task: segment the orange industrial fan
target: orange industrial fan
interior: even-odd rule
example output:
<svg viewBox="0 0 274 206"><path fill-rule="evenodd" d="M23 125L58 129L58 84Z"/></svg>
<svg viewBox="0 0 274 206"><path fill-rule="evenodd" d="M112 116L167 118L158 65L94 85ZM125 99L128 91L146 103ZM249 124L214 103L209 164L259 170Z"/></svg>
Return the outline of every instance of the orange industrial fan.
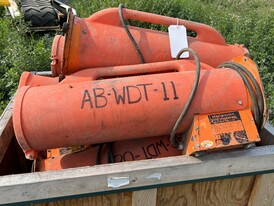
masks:
<svg viewBox="0 0 274 206"><path fill-rule="evenodd" d="M54 76L71 74L82 69L135 64L168 61L173 59L170 54L170 50L169 37L167 32L153 30L132 26L127 27L124 21L129 20L134 20L167 26L174 24L184 25L188 30L196 32L196 37L188 37L188 46L196 51L201 61L215 68L224 61L228 61L237 56L241 56L248 52L242 45L228 45L220 33L208 25L154 14L127 9L122 10L120 6L120 14L117 8L106 9L98 12L87 18L79 18L71 13L68 20L68 26L66 30L65 36L57 35L54 39L52 47L52 58L51 69Z"/></svg>
<svg viewBox="0 0 274 206"><path fill-rule="evenodd" d="M190 155L247 146L261 140L258 133L265 121L266 108L262 85L256 64L250 59L246 49L239 45L228 45L217 31L206 25L148 13L124 9L120 5L119 9L109 9L101 11L85 19L70 15L64 36L56 35L52 48L52 61L51 66L53 77L42 77L26 72L22 74L14 105L13 122L16 137L27 158L37 160L36 171L53 170L106 163L120 162L179 155ZM167 25L178 23L184 25L188 30L195 31L197 37L188 37L189 48L182 49L174 61L172 57L167 33L125 25L125 20L137 20L156 24ZM178 60L185 51L192 53L189 58Z"/></svg>

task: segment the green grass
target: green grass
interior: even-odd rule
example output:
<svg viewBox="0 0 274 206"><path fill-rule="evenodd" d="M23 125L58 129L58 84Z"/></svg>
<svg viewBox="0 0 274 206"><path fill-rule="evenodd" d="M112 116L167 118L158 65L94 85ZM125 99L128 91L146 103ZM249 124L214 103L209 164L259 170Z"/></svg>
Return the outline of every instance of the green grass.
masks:
<svg viewBox="0 0 274 206"><path fill-rule="evenodd" d="M49 70L50 58L50 53L53 34L46 34L42 36L38 34L34 34L26 33L26 24L19 19L13 20L9 17L4 16L2 12L2 16L0 18L0 62L0 78L1 76L0 84L0 115L9 101L9 100L16 90L20 76L23 71L36 71Z"/></svg>
<svg viewBox="0 0 274 206"><path fill-rule="evenodd" d="M228 43L233 44L237 43L245 45L253 56L255 61L259 67L260 74L264 84L268 108L274 109L274 1L270 0L199 0L195 1L183 0L144 0L140 1L132 0L122 1L112 0L108 1L104 0L91 1L79 0L72 0L71 3L80 17L87 17L103 8L116 7L122 2L128 8L195 21L207 24L212 26L222 34ZM0 22L0 36L1 40L0 45L0 72L2 76L0 86L1 103L0 114L3 109L16 88L21 72L25 70L49 70L51 44L54 34L50 34L43 36L35 34L28 35L24 33L26 27L20 21L16 23L5 17L1 17ZM135 23L136 26L144 26L163 30L166 28L160 26L141 23ZM20 28L20 32L16 29L14 23Z"/></svg>

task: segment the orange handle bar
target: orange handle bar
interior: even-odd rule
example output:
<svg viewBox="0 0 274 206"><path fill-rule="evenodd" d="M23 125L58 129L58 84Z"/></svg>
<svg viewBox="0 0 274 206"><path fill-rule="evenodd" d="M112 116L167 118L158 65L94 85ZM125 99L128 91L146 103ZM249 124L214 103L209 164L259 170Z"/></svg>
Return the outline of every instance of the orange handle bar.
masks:
<svg viewBox="0 0 274 206"><path fill-rule="evenodd" d="M165 25L163 26L176 25L177 23L177 19L179 25L184 25L188 30L195 31L197 34L196 39L200 41L216 44L223 45L227 45L224 39L220 33L218 31L211 27L207 25L200 23L184 20L171 17L164 16L140 11L127 9L123 9L122 11L125 20L132 20L141 21L154 24ZM114 16L118 14L118 9L116 8L112 8L114 9L109 9L99 15L97 15L97 21L103 20L101 21L106 22L106 16L111 17L109 16ZM116 21L119 20L119 24L120 24L120 20L119 19L115 19Z"/></svg>
<svg viewBox="0 0 274 206"><path fill-rule="evenodd" d="M190 60L189 61L180 60L176 61L172 61L160 62L148 64L141 64L132 66L132 65L121 66L111 67L106 67L97 69L91 68L79 71L66 77L66 79L61 83L67 83L67 81L79 81L76 77L81 77L90 80L106 79L111 78L120 77L135 76L152 74L167 73L175 72L192 71L195 69L195 62ZM200 63L202 70L209 70L214 68L204 63Z"/></svg>

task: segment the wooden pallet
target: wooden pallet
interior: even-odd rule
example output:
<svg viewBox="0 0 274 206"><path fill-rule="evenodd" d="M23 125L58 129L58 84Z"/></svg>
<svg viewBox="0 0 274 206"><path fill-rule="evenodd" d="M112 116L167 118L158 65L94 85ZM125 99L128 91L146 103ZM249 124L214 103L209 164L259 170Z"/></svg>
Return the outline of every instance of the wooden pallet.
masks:
<svg viewBox="0 0 274 206"><path fill-rule="evenodd" d="M36 205L147 205L229 205L274 205L274 127L267 122L261 134L263 146L239 150L215 153L199 157L183 156L128 162L70 169L54 171L0 176L0 204L17 203L30 203ZM13 101L11 101L1 117L0 122L0 167L2 167L3 160L14 137L11 117L12 113Z"/></svg>

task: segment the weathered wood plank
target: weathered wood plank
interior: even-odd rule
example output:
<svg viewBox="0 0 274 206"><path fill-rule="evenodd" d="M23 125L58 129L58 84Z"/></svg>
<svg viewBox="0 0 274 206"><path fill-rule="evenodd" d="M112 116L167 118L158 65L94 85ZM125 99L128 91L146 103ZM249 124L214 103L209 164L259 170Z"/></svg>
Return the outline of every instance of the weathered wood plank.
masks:
<svg viewBox="0 0 274 206"><path fill-rule="evenodd" d="M143 190L132 192L132 206L163 206L186 205L202 205L206 206L215 205L232 205L237 206L247 205L253 185L255 177L253 176L249 176L247 177L235 178L211 181L189 184L159 188L157 194L157 189ZM122 205L131 205L131 193L116 193L118 194L73 199L46 203L36 204L34 206L57 206L73 205L100 206L111 205L115 206Z"/></svg>
<svg viewBox="0 0 274 206"><path fill-rule="evenodd" d="M157 190L158 189L149 189L151 190L146 190L134 191L132 195L132 206L156 206Z"/></svg>
<svg viewBox="0 0 274 206"><path fill-rule="evenodd" d="M231 175L240 175L259 172L267 172L274 170L274 166L273 162L274 156L274 146L266 146L264 147L257 147L246 150L241 150L218 153L208 155L197 158L184 156L163 158L159 159L120 163L79 168L69 169L61 171L41 172L29 174L13 175L0 177L0 203L10 203L72 196L72 195L95 194L105 192L114 193L122 190L146 188L147 187L156 187L161 185L188 182L200 180L205 180L209 178L231 177ZM111 187L108 183L108 179L114 179L117 177L123 177L125 184L119 187Z"/></svg>
<svg viewBox="0 0 274 206"><path fill-rule="evenodd" d="M274 174L273 173L269 174L257 175L255 182L250 198L248 205L249 206L258 206L256 205L264 206L273 206L274 204Z"/></svg>
<svg viewBox="0 0 274 206"><path fill-rule="evenodd" d="M14 136L14 132L12 122L12 116L13 104L14 96L2 114L0 118L0 165L1 163L3 158L11 141Z"/></svg>
<svg viewBox="0 0 274 206"><path fill-rule="evenodd" d="M219 180L203 182L199 183L192 184L188 184L163 188L158 188L157 201L157 206L162 206L185 205L201 205L205 206L218 205L227 205L240 206L247 205L253 185L255 177L253 176L246 176L248 177L235 178Z"/></svg>
<svg viewBox="0 0 274 206"><path fill-rule="evenodd" d="M80 206L78 205L85 206L127 206L131 205L132 197L132 193L130 192L127 192L123 193L118 193L106 195L96 196L83 198L79 198L63 200L50 202L44 203L33 204L33 206L68 206L66 205L75 206Z"/></svg>

